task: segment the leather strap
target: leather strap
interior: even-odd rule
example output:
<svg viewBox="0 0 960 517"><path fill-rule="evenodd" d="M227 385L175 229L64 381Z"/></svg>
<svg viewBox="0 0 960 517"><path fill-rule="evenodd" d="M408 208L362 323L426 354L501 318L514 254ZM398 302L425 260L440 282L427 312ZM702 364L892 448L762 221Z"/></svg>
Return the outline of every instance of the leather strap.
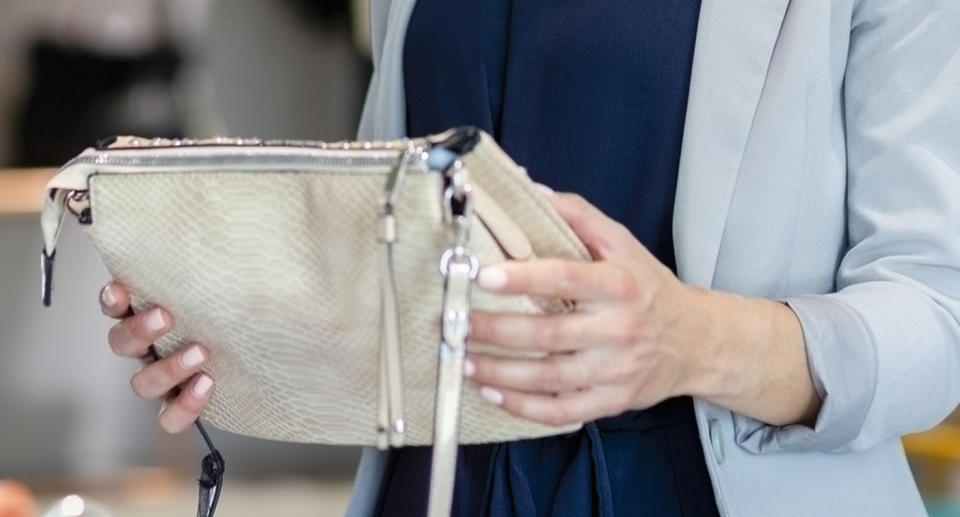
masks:
<svg viewBox="0 0 960 517"><path fill-rule="evenodd" d="M461 393L469 316L469 294L471 282L470 264L465 262L450 263L446 280L442 328L442 341L440 345L434 428L434 440L427 517L447 517L451 509L456 466Z"/></svg>
<svg viewBox="0 0 960 517"><path fill-rule="evenodd" d="M440 270L445 279L442 312L434 422L433 447L427 517L447 517L451 512L455 478L464 364L469 330L471 284L478 272L479 264L476 256L467 246L473 211L472 189L467 171L458 159L447 172L447 186L443 195L446 203L445 218L453 236L451 247L446 250L440 260Z"/></svg>

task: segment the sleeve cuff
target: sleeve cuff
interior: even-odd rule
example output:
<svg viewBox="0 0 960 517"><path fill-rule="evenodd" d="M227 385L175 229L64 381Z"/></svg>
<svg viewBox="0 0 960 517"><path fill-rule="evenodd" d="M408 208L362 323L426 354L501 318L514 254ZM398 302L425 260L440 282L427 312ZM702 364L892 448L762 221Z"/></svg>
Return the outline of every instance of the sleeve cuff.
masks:
<svg viewBox="0 0 960 517"><path fill-rule="evenodd" d="M835 295L806 295L784 300L799 318L804 335L808 362L814 386L822 400L822 405L814 426L794 425L779 427L769 425L745 416L734 414L735 437L738 445L750 452L759 454L786 451L841 451L856 438L862 428L875 394L878 367L874 341L869 329L859 314Z"/></svg>

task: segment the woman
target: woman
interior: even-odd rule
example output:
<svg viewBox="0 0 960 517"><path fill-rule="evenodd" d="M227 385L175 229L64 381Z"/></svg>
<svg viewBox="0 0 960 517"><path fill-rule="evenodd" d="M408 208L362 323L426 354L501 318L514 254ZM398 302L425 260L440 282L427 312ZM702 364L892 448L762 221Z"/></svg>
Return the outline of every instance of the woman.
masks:
<svg viewBox="0 0 960 517"><path fill-rule="evenodd" d="M937 424L960 400L960 103L960 5L952 0L692 1L531 2L444 0L374 0L372 14L375 71L360 131L362 138L391 138L469 122L486 128L538 179L560 190L577 190L591 201L564 193L547 195L597 258L592 264L545 261L487 266L477 285L496 292L561 295L579 300L577 313L555 318L475 313L471 338L507 346L538 347L554 353L543 363L472 356L468 374L490 401L517 415L550 423L593 421L577 434L545 439L461 449L454 512L458 515L923 515L923 509L897 438ZM405 449L390 454L366 451L348 515L415 515L423 505L424 450ZM198 347L147 366L132 379L138 395L157 398L184 381L190 388L166 404L159 421L169 432L187 428L210 395L212 380L201 372L206 353ZM121 321L109 336L117 354L138 357L172 322L159 308ZM115 283L102 292L105 312L122 316L129 296Z"/></svg>

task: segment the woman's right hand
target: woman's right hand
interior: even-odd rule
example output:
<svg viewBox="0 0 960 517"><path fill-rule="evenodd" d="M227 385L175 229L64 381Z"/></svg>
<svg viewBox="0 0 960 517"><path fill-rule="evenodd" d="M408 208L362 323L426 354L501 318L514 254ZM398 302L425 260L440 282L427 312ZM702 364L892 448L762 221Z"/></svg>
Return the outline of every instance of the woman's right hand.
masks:
<svg viewBox="0 0 960 517"><path fill-rule="evenodd" d="M108 332L108 341L113 352L118 356L140 359L145 365L131 377L130 385L137 396L149 400L163 398L164 402L158 416L159 425L167 432L178 433L190 427L204 409L212 393L213 379L202 370L209 356L208 350L199 344L189 345L166 357L154 361L151 355L151 344L170 330L173 322L171 315L161 308L153 308L134 314L130 306L130 295L123 286L115 282L110 282L102 289L100 295L101 310L106 315L121 320ZM180 386L179 393L174 390Z"/></svg>

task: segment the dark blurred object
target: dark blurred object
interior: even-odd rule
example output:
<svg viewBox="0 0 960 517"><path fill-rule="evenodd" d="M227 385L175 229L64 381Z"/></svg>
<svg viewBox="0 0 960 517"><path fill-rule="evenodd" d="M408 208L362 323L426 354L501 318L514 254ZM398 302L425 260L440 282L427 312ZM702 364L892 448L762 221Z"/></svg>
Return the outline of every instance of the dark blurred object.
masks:
<svg viewBox="0 0 960 517"><path fill-rule="evenodd" d="M14 154L14 164L21 166L37 166L61 164L104 135L129 134L175 137L182 136L183 130L172 85L183 58L172 47L162 47L146 53L130 55L106 55L84 49L47 42L37 42L30 52L31 89L20 118Z"/></svg>
<svg viewBox="0 0 960 517"><path fill-rule="evenodd" d="M347 15L349 11L349 0L286 0L295 10L314 22L323 21L327 21L333 18L338 18Z"/></svg>
<svg viewBox="0 0 960 517"><path fill-rule="evenodd" d="M0 517L37 517L37 507L33 496L28 488L24 485L15 481L0 479Z"/></svg>

